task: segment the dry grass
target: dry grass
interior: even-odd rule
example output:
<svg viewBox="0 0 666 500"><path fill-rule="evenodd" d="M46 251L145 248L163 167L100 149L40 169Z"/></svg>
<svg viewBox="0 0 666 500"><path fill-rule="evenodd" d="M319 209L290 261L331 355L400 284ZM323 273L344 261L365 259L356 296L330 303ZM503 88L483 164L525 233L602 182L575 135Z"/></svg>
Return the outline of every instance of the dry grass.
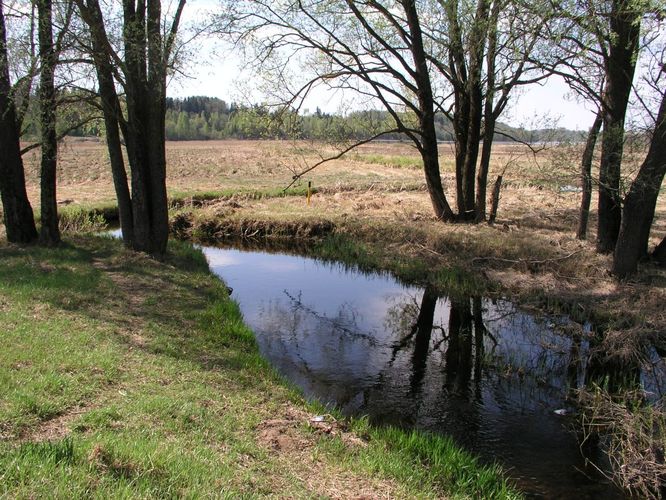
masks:
<svg viewBox="0 0 666 500"><path fill-rule="evenodd" d="M666 479L666 465L664 461L664 453L666 449L666 436L664 407L658 406L642 407L638 402L637 395L628 395L621 402L601 390L594 393L582 392L581 399L583 404L586 429L588 433L587 439L597 439L600 435L604 437L608 446L608 456L611 463L610 479L626 491L630 491L639 498L664 498Z"/></svg>
<svg viewBox="0 0 666 500"><path fill-rule="evenodd" d="M577 146L553 148L534 156L528 148L513 144L496 145L489 178L504 173L504 185L496 226L444 225L435 220L420 169L412 167L419 154L408 144L389 142L368 144L341 159L323 165L302 178L303 185L310 181L318 191L308 206L303 196L275 197L291 181L292 174L334 151L330 146L304 142L223 140L167 143L169 193L173 195L217 193L225 196L196 211L199 219L246 227L258 223L275 228L286 222L296 227L329 221L337 230L384 246L388 240L393 251L425 260L434 266L457 266L481 273L507 291L527 301L534 298L579 303L586 311L629 316L653 331L665 331L666 272L648 265L633 283L616 283L607 273L609 257L596 255L592 244L574 239L580 194L568 188L577 185L578 151ZM62 204L91 205L113 202L114 196L105 147L100 141L67 141L60 149L59 198ZM455 201L453 152L451 144L440 145L443 178L450 201ZM656 245L666 232L666 199L662 196L658 204L650 245ZM38 202L37 152L31 152L26 159L30 195L34 203ZM640 154L633 153L626 166L630 176L640 160ZM593 241L597 214L592 210L589 240ZM262 197L242 193L258 192L270 194Z"/></svg>

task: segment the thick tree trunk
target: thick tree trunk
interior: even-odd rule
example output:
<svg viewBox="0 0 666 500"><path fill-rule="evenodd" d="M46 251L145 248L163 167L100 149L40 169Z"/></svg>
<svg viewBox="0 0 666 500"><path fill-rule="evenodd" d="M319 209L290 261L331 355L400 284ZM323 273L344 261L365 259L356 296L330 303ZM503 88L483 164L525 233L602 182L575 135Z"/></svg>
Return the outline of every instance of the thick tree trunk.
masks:
<svg viewBox="0 0 666 500"><path fill-rule="evenodd" d="M426 184L435 215L441 220L450 222L456 218L446 198L443 188L440 174L439 165L438 150L434 127L432 131L428 133L429 138L423 140L421 154L424 166L424 171L426 180Z"/></svg>
<svg viewBox="0 0 666 500"><path fill-rule="evenodd" d="M491 198L491 208L488 221L489 224L494 224L497 214L500 197L502 181L503 181L503 176L499 175L496 180L492 193Z"/></svg>
<svg viewBox="0 0 666 500"><path fill-rule="evenodd" d="M470 100L468 129L466 133L466 148L461 177L459 181L461 185L460 191L462 195L462 199L458 203L458 210L460 219L467 221L471 221L475 219L476 214L475 201L475 194L476 172L481 134L482 112L482 94L479 82L470 82Z"/></svg>
<svg viewBox="0 0 666 500"><path fill-rule="evenodd" d="M597 251L601 253L608 253L612 251L615 245L620 230L621 218L620 174L624 135L624 119L619 123L607 115L603 125L601 163L599 183Z"/></svg>
<svg viewBox="0 0 666 500"><path fill-rule="evenodd" d="M495 126L494 119L486 113L484 131L484 135L481 158L477 175L476 206L476 222L481 222L485 220L486 216L486 204L487 188L489 168Z"/></svg>
<svg viewBox="0 0 666 500"><path fill-rule="evenodd" d="M47 246L54 246L60 243L56 191L56 173L58 148L56 130L56 98L54 84L54 74L56 62L56 56L53 43L52 24L52 5L51 0L38 0L37 5L38 12L39 54L41 67L40 74L39 100L41 124L41 174L40 178L41 206L41 214L40 243Z"/></svg>
<svg viewBox="0 0 666 500"><path fill-rule="evenodd" d="M622 278L636 272L639 260L646 255L650 229L661 185L666 174L666 93L662 98L656 125L647 155L627 195L622 216L622 223L614 254L612 273Z"/></svg>
<svg viewBox="0 0 666 500"><path fill-rule="evenodd" d="M80 0L76 2L82 15L90 30L92 40L93 56L98 82L106 133L106 139L115 191L119 210L119 218L123 240L126 246L131 247L134 239L134 224L132 214L132 205L126 169L122 153L122 148L119 129L123 116L114 82L112 65L105 47L106 36L102 14L99 4L96 0L90 0L87 6Z"/></svg>
<svg viewBox="0 0 666 500"><path fill-rule="evenodd" d="M592 191L592 184L591 169L594 152L599 132L601 128L603 117L602 112L599 111L592 126L589 131L581 161L581 173L582 195L580 209L579 222L577 230L577 238L581 240L585 240L587 236L587 231Z"/></svg>
<svg viewBox="0 0 666 500"><path fill-rule="evenodd" d="M11 98L11 87L9 74L5 24L2 1L0 4L0 193L2 200L4 222L8 241L18 243L29 243L37 240L37 233L32 208L26 193L24 168L21 156L15 105Z"/></svg>
<svg viewBox="0 0 666 500"><path fill-rule="evenodd" d="M599 186L597 252L608 253L613 251L619 234L622 214L620 188L621 167L624 137L624 122L635 69L640 30L640 12L631 0L613 0L610 22L611 34L608 55L605 63L606 85L603 94L603 128Z"/></svg>
<svg viewBox="0 0 666 500"><path fill-rule="evenodd" d="M665 236L655 249L652 255L658 265L662 266L666 266L666 238Z"/></svg>
<svg viewBox="0 0 666 500"><path fill-rule="evenodd" d="M439 165L439 157L435 126L434 102L428 66L422 38L422 34L415 3L410 1L404 1L403 4L412 40L411 50L415 68L415 79L418 88L419 114L419 122L421 134L421 140L420 151L423 161L427 187L435 214L440 220L451 221L455 218L446 198L442 184Z"/></svg>
<svg viewBox="0 0 666 500"><path fill-rule="evenodd" d="M132 204L125 165L122 153L122 149L119 131L119 121L122 117L117 95L115 91L110 65L107 60L96 65L105 124L107 147L109 155L115 192L118 204L120 225L123 239L126 246L131 247L134 239L134 224L132 214Z"/></svg>

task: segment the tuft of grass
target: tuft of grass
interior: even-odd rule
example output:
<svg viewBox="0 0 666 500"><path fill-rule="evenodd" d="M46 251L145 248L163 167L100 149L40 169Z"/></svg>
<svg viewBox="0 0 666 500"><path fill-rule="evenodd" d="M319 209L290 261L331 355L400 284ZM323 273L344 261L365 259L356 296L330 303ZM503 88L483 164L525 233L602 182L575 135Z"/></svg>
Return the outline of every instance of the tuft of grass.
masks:
<svg viewBox="0 0 666 500"><path fill-rule="evenodd" d="M355 158L356 161L372 164L378 164L396 168L423 169L423 162L421 158L417 156L399 155L366 154L357 154Z"/></svg>
<svg viewBox="0 0 666 500"><path fill-rule="evenodd" d="M102 231L106 225L106 220L103 210L89 210L79 206L72 206L59 210L59 222L60 230L65 233L96 233Z"/></svg>
<svg viewBox="0 0 666 500"><path fill-rule="evenodd" d="M587 433L586 440L602 439L608 451L611 469L607 476L621 488L641 498L663 498L666 478L666 467L664 460L666 449L666 413L663 407L663 401L656 404L645 404L640 391L628 391L621 395L612 395L604 388L596 387L591 390L583 390L579 392L583 410L583 427Z"/></svg>

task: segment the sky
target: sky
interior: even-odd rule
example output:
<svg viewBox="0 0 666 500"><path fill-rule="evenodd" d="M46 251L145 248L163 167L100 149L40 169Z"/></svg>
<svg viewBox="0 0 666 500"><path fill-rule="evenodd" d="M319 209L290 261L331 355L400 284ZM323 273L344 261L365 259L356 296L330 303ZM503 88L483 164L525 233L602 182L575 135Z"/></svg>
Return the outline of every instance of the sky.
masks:
<svg viewBox="0 0 666 500"><path fill-rule="evenodd" d="M520 95L515 95L510 106L500 120L515 127L535 128L559 126L574 130L587 130L594 120L594 113L585 107L584 103L578 102L571 96L567 86L561 78L553 77L544 84L531 86ZM222 98L227 101L246 102L248 98L245 91L248 87L246 80L247 76L241 72L239 59L233 55L220 55L203 57L209 61L194 66L187 70L187 77L182 77L170 84L169 95L173 97L185 97L199 95ZM333 96L318 94L316 102L309 102L306 106L313 110L317 107L327 112L336 112L340 101Z"/></svg>
<svg viewBox="0 0 666 500"><path fill-rule="evenodd" d="M243 71L241 62L236 52L225 48L212 39L196 41L191 49L194 55L193 62L184 70L185 76L180 76L169 84L168 93L170 97L185 97L199 95L221 98L229 102L252 103L261 102L260 96L248 95L248 75ZM521 90L520 94L514 94L508 108L499 119L508 125L530 129L561 126L573 130L588 130L594 120L594 113L572 97L565 82L560 77L552 77L541 85L534 85ZM336 113L340 106L340 98L323 92L319 92L304 105L312 111L318 106L322 111ZM188 21L194 21L206 12L214 11L216 0L195 0L187 13Z"/></svg>

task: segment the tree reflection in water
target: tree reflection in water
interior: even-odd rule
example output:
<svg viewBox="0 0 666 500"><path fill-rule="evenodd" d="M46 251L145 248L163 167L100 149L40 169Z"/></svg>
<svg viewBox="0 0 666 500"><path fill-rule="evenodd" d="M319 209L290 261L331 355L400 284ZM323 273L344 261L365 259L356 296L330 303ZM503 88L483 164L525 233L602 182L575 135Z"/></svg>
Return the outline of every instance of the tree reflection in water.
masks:
<svg viewBox="0 0 666 500"><path fill-rule="evenodd" d="M365 275L337 265L326 265L298 257L232 251L218 258L220 273L233 289L248 324L253 328L261 352L282 375L301 388L306 395L333 404L348 414L367 415L372 422L423 429L448 435L489 461L500 461L512 469L512 476L534 493L555 496L579 492L586 479L576 471L586 466L577 441L554 410L568 407L568 393L593 378L599 380L608 374L596 359L589 363L589 334L562 317L534 317L507 301L456 295L440 297L432 287L419 288L406 286L385 275ZM599 482L591 481L589 486L595 490Z"/></svg>

